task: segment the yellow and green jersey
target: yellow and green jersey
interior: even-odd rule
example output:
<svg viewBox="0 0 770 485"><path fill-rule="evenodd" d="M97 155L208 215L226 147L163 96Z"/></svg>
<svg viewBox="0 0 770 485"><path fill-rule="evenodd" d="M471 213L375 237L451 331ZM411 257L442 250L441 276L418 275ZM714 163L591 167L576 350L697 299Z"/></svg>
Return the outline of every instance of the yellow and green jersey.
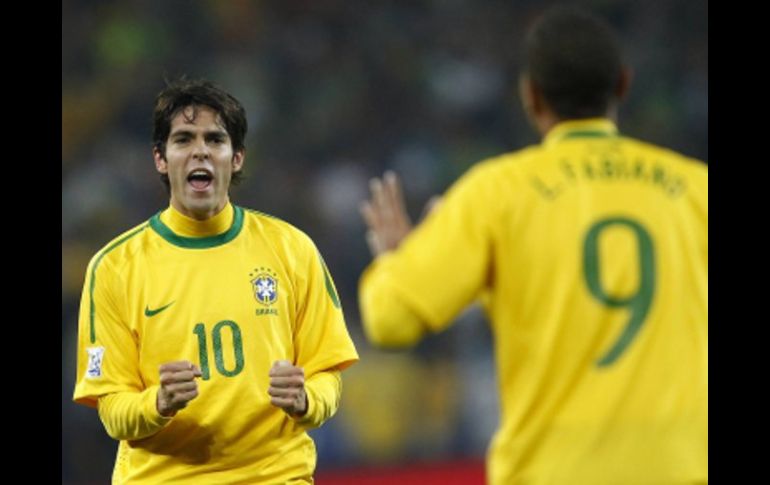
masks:
<svg viewBox="0 0 770 485"><path fill-rule="evenodd" d="M360 292L365 325L377 325L407 308L431 331L442 330L469 304L482 297L492 324L502 415L488 454L488 477L490 484L570 484L703 483L707 482L708 204L707 169L705 164L670 151L619 135L613 123L603 118L560 123L547 134L542 144L481 162L450 188L439 207L405 239L397 251L378 257L362 276Z"/></svg>
<svg viewBox="0 0 770 485"><path fill-rule="evenodd" d="M203 375L198 381L199 395L149 438L120 442L113 478L114 483L282 483L311 478L315 465L315 446L305 431L309 425L291 417L270 403L268 373L274 361L285 359L304 369L306 381L321 372L343 369L359 359L349 336L333 281L316 247L307 235L283 221L229 204L211 220L197 223L170 208L117 238L94 256L88 269L80 308L77 378L74 401L95 407L100 397L125 392L139 393L159 384L159 365L172 361L189 360L200 367ZM154 394L147 400L154 413ZM326 399L338 402L339 394Z"/></svg>

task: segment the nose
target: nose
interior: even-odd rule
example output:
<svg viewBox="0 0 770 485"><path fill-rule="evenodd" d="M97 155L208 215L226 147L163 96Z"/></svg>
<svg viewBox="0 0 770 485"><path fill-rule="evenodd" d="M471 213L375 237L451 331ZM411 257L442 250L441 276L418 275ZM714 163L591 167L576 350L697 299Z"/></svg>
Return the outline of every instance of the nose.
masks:
<svg viewBox="0 0 770 485"><path fill-rule="evenodd" d="M204 160L208 159L210 155L209 148L204 140L198 140L193 144L192 154L193 158L200 160Z"/></svg>

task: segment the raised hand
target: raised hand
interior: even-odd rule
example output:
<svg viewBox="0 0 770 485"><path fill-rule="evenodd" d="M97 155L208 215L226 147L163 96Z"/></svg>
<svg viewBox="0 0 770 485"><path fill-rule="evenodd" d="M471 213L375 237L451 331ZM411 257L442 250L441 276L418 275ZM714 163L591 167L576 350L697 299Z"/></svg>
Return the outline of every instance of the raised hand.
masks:
<svg viewBox="0 0 770 485"><path fill-rule="evenodd" d="M382 253L396 249L404 238L409 234L413 226L406 209L400 182L396 174L391 171L384 173L383 179L373 178L370 182L371 199L363 202L360 209L363 218L368 227L366 238L372 255L377 256Z"/></svg>

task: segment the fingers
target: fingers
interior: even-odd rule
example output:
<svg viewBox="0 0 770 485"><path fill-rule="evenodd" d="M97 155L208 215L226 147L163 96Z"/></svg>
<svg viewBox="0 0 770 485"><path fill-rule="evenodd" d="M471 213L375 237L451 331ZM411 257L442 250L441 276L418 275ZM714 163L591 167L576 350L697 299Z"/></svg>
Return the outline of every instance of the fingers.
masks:
<svg viewBox="0 0 770 485"><path fill-rule="evenodd" d="M366 241L372 256L378 256L383 250L383 246L376 232L372 230L368 230L366 234Z"/></svg>
<svg viewBox="0 0 770 485"><path fill-rule="evenodd" d="M286 389L270 387L267 392L271 397L270 401L272 405L276 406L281 408L289 414L304 413L305 411L306 396L304 388L284 388Z"/></svg>
<svg viewBox="0 0 770 485"><path fill-rule="evenodd" d="M406 209L405 201L399 179L394 171L386 171L383 178L384 184L383 192L392 216L397 219L399 224L410 224L409 218Z"/></svg>
<svg viewBox="0 0 770 485"><path fill-rule="evenodd" d="M193 399L198 396L198 384L195 380L196 377L201 377L202 373L200 368L188 361L176 361L163 364L159 367L160 381L160 387L158 391L156 406L160 414L164 416L172 416L180 409L184 408Z"/></svg>
<svg viewBox="0 0 770 485"><path fill-rule="evenodd" d="M426 217L436 209L441 203L442 197L438 195L433 195L428 201L425 205L421 218L422 220Z"/></svg>
<svg viewBox="0 0 770 485"><path fill-rule="evenodd" d="M373 207L378 214L380 218L385 218L389 217L391 208L389 202L389 197L386 193L381 179L377 178L373 178L370 182L370 188L372 203Z"/></svg>
<svg viewBox="0 0 770 485"><path fill-rule="evenodd" d="M160 374L160 382L163 387L172 383L191 381L196 377L200 377L202 374L200 368L188 361L179 361L163 364L161 365L159 370Z"/></svg>
<svg viewBox="0 0 770 485"><path fill-rule="evenodd" d="M305 411L306 401L304 386L305 379L304 370L300 367L292 365L288 360L279 360L275 361L269 372L270 380L270 385L268 389L271 404L281 408L289 414L293 414Z"/></svg>
<svg viewBox="0 0 770 485"><path fill-rule="evenodd" d="M369 201L363 201L359 207L359 211L367 226L371 229L375 230L380 227L379 213L375 209L373 203Z"/></svg>
<svg viewBox="0 0 770 485"><path fill-rule="evenodd" d="M359 210L364 221L368 228L369 228L366 233L366 241L372 256L378 256L383 250L383 245L378 234L381 226L379 216L372 205L369 201L365 201L360 205Z"/></svg>
<svg viewBox="0 0 770 485"><path fill-rule="evenodd" d="M193 369L197 368L192 362L185 360L181 361L176 361L165 363L160 366L160 372L168 371L172 372L179 371L184 371L188 370L192 371Z"/></svg>
<svg viewBox="0 0 770 485"><path fill-rule="evenodd" d="M272 394L269 390L270 399L270 403L275 406L282 408L290 414L294 412L300 403L300 390L295 393L282 395Z"/></svg>
<svg viewBox="0 0 770 485"><path fill-rule="evenodd" d="M269 372L269 377L278 376L300 375L304 376L304 370L300 367L293 366L288 360L276 360L273 364Z"/></svg>
<svg viewBox="0 0 770 485"><path fill-rule="evenodd" d="M371 212L370 217L371 222L370 226L376 229L384 225L391 226L395 225L398 226L411 225L406 209L406 206L399 179L394 171L386 171L382 179L376 178L371 179L370 184L370 190L372 195L372 199L370 203Z"/></svg>
<svg viewBox="0 0 770 485"><path fill-rule="evenodd" d="M305 380L304 371L301 367L294 366L286 360L280 360L275 362L269 372L270 380L270 389L275 390L275 395L280 396L288 395L282 390L293 389L299 389L303 388Z"/></svg>
<svg viewBox="0 0 770 485"><path fill-rule="evenodd" d="M376 177L370 180L369 185L371 195L370 200L362 202L359 208L362 217L368 228L366 235L367 244L373 256L377 256L383 253L397 248L413 227L407 211L401 183L394 171L387 171L381 179Z"/></svg>
<svg viewBox="0 0 770 485"><path fill-rule="evenodd" d="M279 360L276 360L273 364L274 369L275 368L282 367L291 367L292 365L290 361L283 359Z"/></svg>
<svg viewBox="0 0 770 485"><path fill-rule="evenodd" d="M160 381L161 385L166 386L176 383L193 381L196 377L200 377L200 371L197 375L194 371L187 370L185 371L179 371L173 372L165 371L160 374Z"/></svg>
<svg viewBox="0 0 770 485"><path fill-rule="evenodd" d="M278 388L303 387L304 383L304 374L294 374L296 375L282 376L279 377L275 376L270 378L270 386Z"/></svg>
<svg viewBox="0 0 770 485"><path fill-rule="evenodd" d="M193 381L183 382L164 386L164 390L168 393L173 396L174 395L188 393L192 391L197 391L197 382Z"/></svg>
<svg viewBox="0 0 770 485"><path fill-rule="evenodd" d="M284 386L284 387L272 385L268 389L268 393L271 397L284 398L294 398L300 395L304 389L302 385L296 386Z"/></svg>
<svg viewBox="0 0 770 485"><path fill-rule="evenodd" d="M175 415L177 411L186 407L188 403L198 396L197 382L192 382L183 387L177 387L173 392L161 387L158 392L156 406L158 411L162 416L169 417Z"/></svg>

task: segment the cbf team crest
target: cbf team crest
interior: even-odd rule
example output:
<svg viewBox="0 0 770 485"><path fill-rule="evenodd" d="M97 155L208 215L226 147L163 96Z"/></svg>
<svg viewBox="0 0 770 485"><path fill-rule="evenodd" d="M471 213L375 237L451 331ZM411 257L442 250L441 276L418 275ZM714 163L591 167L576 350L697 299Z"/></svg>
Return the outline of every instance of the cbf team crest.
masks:
<svg viewBox="0 0 770 485"><path fill-rule="evenodd" d="M255 298L263 305L270 306L278 299L278 282L276 273L268 268L261 267L254 269L250 276Z"/></svg>

